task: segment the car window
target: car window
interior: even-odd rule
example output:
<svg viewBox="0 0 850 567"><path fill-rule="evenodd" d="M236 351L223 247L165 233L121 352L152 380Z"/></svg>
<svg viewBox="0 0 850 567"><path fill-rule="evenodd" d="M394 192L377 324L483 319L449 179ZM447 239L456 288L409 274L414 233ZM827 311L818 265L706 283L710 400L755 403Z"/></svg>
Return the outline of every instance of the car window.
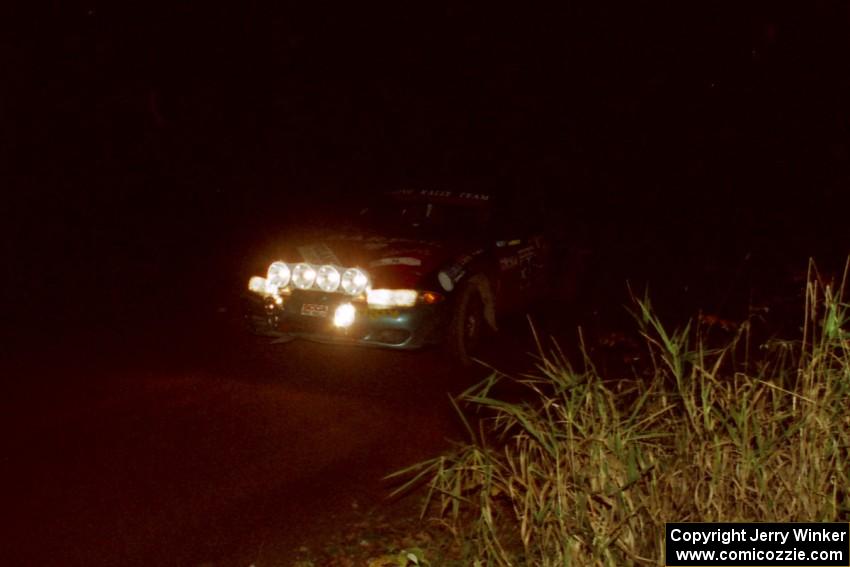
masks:
<svg viewBox="0 0 850 567"><path fill-rule="evenodd" d="M361 209L358 224L363 228L404 236L436 238L454 238L459 236L479 234L485 230L490 220L490 214L487 208L455 205L451 204L413 201L395 201L389 199L375 202Z"/></svg>

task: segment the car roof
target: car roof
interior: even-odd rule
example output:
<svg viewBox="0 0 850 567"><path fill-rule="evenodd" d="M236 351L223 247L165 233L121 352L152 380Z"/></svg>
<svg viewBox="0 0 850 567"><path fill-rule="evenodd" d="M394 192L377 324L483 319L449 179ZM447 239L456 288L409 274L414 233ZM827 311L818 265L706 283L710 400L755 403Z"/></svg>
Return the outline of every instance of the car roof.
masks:
<svg viewBox="0 0 850 567"><path fill-rule="evenodd" d="M437 189L425 189L404 188L388 192L386 195L394 200L409 202L439 203L463 206L488 206L492 203L493 195L477 191L460 191Z"/></svg>

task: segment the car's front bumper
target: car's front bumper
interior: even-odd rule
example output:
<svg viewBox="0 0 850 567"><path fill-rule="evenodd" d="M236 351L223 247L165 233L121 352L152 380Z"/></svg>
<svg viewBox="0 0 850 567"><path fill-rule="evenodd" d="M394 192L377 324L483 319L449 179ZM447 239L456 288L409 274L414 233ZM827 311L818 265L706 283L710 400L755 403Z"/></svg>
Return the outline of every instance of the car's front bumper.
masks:
<svg viewBox="0 0 850 567"><path fill-rule="evenodd" d="M445 305L418 305L406 308L388 309L369 309L365 303L351 302L357 310L353 324L345 328L337 328L333 322L333 315L337 306L349 300L340 294L311 291L297 291L277 302L273 298L249 292L244 295L245 317L252 331L260 335L272 337L281 342L298 338L327 343L402 349L416 349L440 341L447 321L447 310ZM305 311L312 312L316 310L305 309L305 305L326 307L323 315L304 315Z"/></svg>

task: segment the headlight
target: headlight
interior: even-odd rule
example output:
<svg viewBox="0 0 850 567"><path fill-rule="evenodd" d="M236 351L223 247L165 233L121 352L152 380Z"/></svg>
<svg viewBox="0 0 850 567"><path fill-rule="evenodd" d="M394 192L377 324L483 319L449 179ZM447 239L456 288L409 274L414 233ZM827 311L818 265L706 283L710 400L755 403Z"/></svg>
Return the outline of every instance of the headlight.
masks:
<svg viewBox="0 0 850 567"><path fill-rule="evenodd" d="M249 279L248 288L249 290L255 293L262 294L266 293L266 279L258 276L254 276Z"/></svg>
<svg viewBox="0 0 850 567"><path fill-rule="evenodd" d="M357 295L363 292L366 288L368 284L368 277L362 270L355 268L348 268L343 274L341 280L341 286L344 292L351 295Z"/></svg>
<svg viewBox="0 0 850 567"><path fill-rule="evenodd" d="M308 289L312 286L316 279L317 274L315 269L307 263L300 263L295 265L292 271L292 282L298 289Z"/></svg>
<svg viewBox="0 0 850 567"><path fill-rule="evenodd" d="M417 294L416 290L404 289L377 289L367 291L367 302L370 308L377 308L408 307L416 304Z"/></svg>
<svg viewBox="0 0 850 567"><path fill-rule="evenodd" d="M356 315L356 308L350 303L342 303L335 309L333 323L337 328L346 328L351 326L354 322Z"/></svg>
<svg viewBox="0 0 850 567"><path fill-rule="evenodd" d="M288 265L281 261L276 261L269 266L267 280L269 284L269 287L280 288L284 288L289 284L291 275L290 269Z"/></svg>
<svg viewBox="0 0 850 567"><path fill-rule="evenodd" d="M334 292L340 287L341 277L339 271L334 267L330 265L323 265L318 269L316 277L316 284L322 291L329 292Z"/></svg>

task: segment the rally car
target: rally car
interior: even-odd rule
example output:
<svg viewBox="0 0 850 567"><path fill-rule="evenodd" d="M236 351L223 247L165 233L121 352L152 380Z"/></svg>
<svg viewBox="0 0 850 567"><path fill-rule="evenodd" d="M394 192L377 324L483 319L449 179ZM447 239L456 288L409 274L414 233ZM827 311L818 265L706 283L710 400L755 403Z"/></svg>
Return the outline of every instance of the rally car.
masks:
<svg viewBox="0 0 850 567"><path fill-rule="evenodd" d="M353 223L281 245L275 257L270 258L266 271L250 278L247 294L247 318L254 332L276 338L280 342L300 338L323 342L413 350L428 345L443 344L463 362L469 362L487 336L496 331L503 314L523 308L544 291L549 249L542 232L535 232L533 224L510 218L510 208L500 208L491 195L475 192L408 189L393 192L362 210Z"/></svg>

